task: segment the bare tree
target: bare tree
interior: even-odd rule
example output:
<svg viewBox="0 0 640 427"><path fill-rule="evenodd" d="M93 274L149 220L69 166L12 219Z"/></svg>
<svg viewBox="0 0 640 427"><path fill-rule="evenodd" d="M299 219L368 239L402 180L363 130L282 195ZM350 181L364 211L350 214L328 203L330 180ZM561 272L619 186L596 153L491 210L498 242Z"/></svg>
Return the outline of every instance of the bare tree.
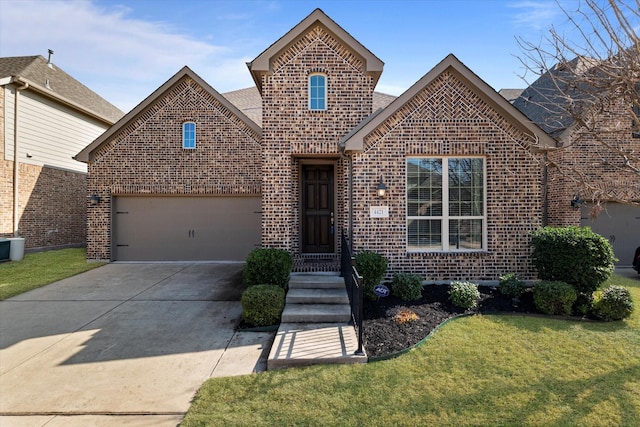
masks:
<svg viewBox="0 0 640 427"><path fill-rule="evenodd" d="M557 146L548 150L547 163L551 170L585 199L595 201L597 215L601 201L611 201L636 205L640 200L640 41L637 32L640 27L640 0L583 0L574 11L557 4L566 17L567 28L551 28L547 36L537 43L518 39L523 55L519 58L525 68L524 80L531 80L532 73L537 78L513 104L558 141Z"/></svg>

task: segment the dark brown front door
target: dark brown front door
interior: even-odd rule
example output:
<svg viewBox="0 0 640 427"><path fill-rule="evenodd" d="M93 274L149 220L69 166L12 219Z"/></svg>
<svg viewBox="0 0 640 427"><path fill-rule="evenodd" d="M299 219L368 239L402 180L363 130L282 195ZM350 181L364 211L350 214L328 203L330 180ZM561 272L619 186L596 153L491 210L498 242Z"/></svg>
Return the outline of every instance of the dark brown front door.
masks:
<svg viewBox="0 0 640 427"><path fill-rule="evenodd" d="M302 252L307 253L334 253L334 165L302 165Z"/></svg>

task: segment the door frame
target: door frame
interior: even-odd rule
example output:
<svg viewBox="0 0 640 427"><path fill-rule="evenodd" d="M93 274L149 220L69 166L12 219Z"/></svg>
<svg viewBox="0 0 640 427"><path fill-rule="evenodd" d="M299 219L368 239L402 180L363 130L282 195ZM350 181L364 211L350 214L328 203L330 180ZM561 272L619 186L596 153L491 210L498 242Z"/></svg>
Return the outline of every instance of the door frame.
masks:
<svg viewBox="0 0 640 427"><path fill-rule="evenodd" d="M303 255L322 255L331 256L337 254L338 242L337 236L338 234L338 200L337 183L338 161L333 159L301 158L298 161L298 201L298 252ZM333 210L334 219L333 248L333 252L322 252L316 253L303 251L303 214L304 210L303 201L303 187L304 177L302 172L305 166L321 166L323 165L329 165L333 166Z"/></svg>

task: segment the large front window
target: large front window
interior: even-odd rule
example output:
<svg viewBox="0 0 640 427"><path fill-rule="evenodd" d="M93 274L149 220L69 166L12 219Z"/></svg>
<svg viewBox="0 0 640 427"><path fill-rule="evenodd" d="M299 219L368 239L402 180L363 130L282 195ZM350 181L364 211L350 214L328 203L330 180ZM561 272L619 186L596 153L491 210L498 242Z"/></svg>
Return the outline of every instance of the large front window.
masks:
<svg viewBox="0 0 640 427"><path fill-rule="evenodd" d="M485 200L484 159L475 157L469 158L450 157L436 158L415 157L407 159L407 247L409 251L466 251L483 250L485 245L486 226Z"/></svg>

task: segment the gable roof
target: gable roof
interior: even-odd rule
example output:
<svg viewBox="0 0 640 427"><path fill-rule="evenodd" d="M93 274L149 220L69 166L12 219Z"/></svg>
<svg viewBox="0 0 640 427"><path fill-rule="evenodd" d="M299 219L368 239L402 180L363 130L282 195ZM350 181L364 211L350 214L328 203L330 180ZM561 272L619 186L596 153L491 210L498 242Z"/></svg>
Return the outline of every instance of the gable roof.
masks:
<svg viewBox="0 0 640 427"><path fill-rule="evenodd" d="M542 147L555 147L555 141L539 127L529 119L468 68L451 53L406 91L387 106L384 110L376 112L340 141L340 145L348 151L362 151L364 147L364 138L384 122L445 71L449 71L471 88L485 101L523 131L534 136L538 139L538 145Z"/></svg>
<svg viewBox="0 0 640 427"><path fill-rule="evenodd" d="M226 98L253 121L260 126L262 125L262 99L257 87L251 87L221 94ZM396 98L395 96L378 92L373 92L373 111L386 107L390 103Z"/></svg>
<svg viewBox="0 0 640 427"><path fill-rule="evenodd" d="M597 65L597 61L591 58L583 57L577 57L568 62L557 64L543 74L520 94L513 103L516 108L552 136L559 136L573 124L574 120L568 112L566 107L568 98L574 101L589 97L590 90L586 90L579 84L574 83L576 76L587 72Z"/></svg>
<svg viewBox="0 0 640 427"><path fill-rule="evenodd" d="M301 36L311 27L319 23L323 26L334 36L345 44L353 53L362 58L365 65L365 71L373 76L374 88L377 83L383 70L384 63L322 11L319 7L268 48L252 61L247 64L258 89L262 93L262 76L271 72L272 59L278 56L281 51L285 50Z"/></svg>
<svg viewBox="0 0 640 427"><path fill-rule="evenodd" d="M194 72L189 67L185 66L172 77L111 127L74 157L77 161L88 162L91 152L98 148L110 138L146 111L146 109L159 99L179 81L185 77L189 77L204 89L227 109L237 116L259 135L263 134L261 128Z"/></svg>
<svg viewBox="0 0 640 427"><path fill-rule="evenodd" d="M100 120L110 125L114 123L124 115L122 111L56 66L47 62L43 56L8 57L0 58L0 85L14 83L22 85L27 82L30 89Z"/></svg>

